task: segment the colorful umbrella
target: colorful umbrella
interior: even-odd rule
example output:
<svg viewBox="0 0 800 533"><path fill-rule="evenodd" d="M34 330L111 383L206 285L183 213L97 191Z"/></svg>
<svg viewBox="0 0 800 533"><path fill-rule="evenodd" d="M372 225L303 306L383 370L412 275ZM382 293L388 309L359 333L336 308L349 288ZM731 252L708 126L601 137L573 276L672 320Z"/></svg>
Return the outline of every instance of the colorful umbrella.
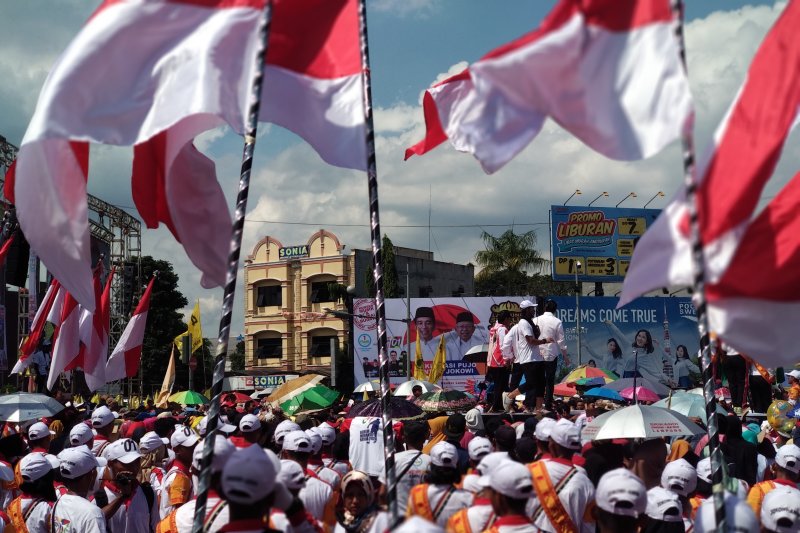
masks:
<svg viewBox="0 0 800 533"><path fill-rule="evenodd" d="M308 374L291 380L286 382L276 389L267 399L270 402L280 404L288 400L298 393L311 388L323 380L325 377L317 374Z"/></svg>
<svg viewBox="0 0 800 533"><path fill-rule="evenodd" d="M474 407L477 402L474 396L464 392L455 390L442 390L438 391L425 393L418 398L415 402L423 411L430 412L456 411Z"/></svg>
<svg viewBox="0 0 800 533"><path fill-rule="evenodd" d="M311 411L323 409L331 406L339 396L338 392L322 385L316 385L291 397L291 398L280 404L281 409L288 415L293 415L301 411Z"/></svg>
<svg viewBox="0 0 800 533"><path fill-rule="evenodd" d="M586 387L600 387L611 381L607 381L607 378L601 377L588 377L586 378L581 378L574 382L575 385Z"/></svg>
<svg viewBox="0 0 800 533"><path fill-rule="evenodd" d="M562 381L562 383L578 383L579 380L590 378L601 378L604 383L609 383L618 379L618 376L612 372L601 368L592 367L587 365L581 365L568 373Z"/></svg>
<svg viewBox="0 0 800 533"><path fill-rule="evenodd" d="M209 402L208 398L198 392L189 390L175 393L168 397L168 401L177 403L183 405L196 405L205 404Z"/></svg>
<svg viewBox="0 0 800 533"><path fill-rule="evenodd" d="M412 379L401 384L394 390L393 395L400 397L405 397L411 394L414 387L418 385L423 389L423 393L436 391L442 389L438 385L425 381Z"/></svg>
<svg viewBox="0 0 800 533"><path fill-rule="evenodd" d="M635 390L636 401L641 401L656 402L662 398L653 391L641 386L637 386ZM620 395L624 398L632 401L634 397L634 388L630 387L620 391Z"/></svg>
<svg viewBox="0 0 800 533"><path fill-rule="evenodd" d="M623 401L624 399L618 392L604 387L597 387L584 392L583 396L589 398L603 398L615 401Z"/></svg>
<svg viewBox="0 0 800 533"><path fill-rule="evenodd" d="M597 417L587 424L582 431L582 439L603 440L619 438L640 439L648 439L675 436L702 434L704 430L686 417L674 411L648 405L637 404L605 413Z"/></svg>
<svg viewBox="0 0 800 533"><path fill-rule="evenodd" d="M639 387L640 386L648 389L663 397L665 397L669 395L671 389L663 384L644 378L638 377L636 378L635 386ZM613 390L620 391L634 386L634 378L622 378L607 384L604 386Z"/></svg>
<svg viewBox="0 0 800 533"><path fill-rule="evenodd" d="M22 422L55 415L63 410L64 406L54 399L43 394L33 393L13 393L0 396L0 420L10 422Z"/></svg>
<svg viewBox="0 0 800 533"><path fill-rule="evenodd" d="M409 420L423 418L424 414L421 408L412 402L396 396L390 398L389 413L390 418L397 420ZM382 417L382 409L381 398L371 400L354 404L348 413L346 418L353 418L358 416L365 417Z"/></svg>

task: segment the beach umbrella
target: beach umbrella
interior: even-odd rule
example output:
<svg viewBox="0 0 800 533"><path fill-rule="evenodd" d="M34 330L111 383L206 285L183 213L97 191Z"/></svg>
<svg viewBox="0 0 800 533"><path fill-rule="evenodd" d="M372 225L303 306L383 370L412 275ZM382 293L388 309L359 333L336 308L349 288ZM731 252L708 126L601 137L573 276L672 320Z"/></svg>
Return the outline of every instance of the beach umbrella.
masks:
<svg viewBox="0 0 800 533"><path fill-rule="evenodd" d="M389 417L396 420L409 420L424 418L424 413L420 407L412 402L396 396L390 397L389 411ZM382 406L380 397L367 401L354 404L348 413L346 418L363 417L382 417Z"/></svg>
<svg viewBox="0 0 800 533"><path fill-rule="evenodd" d="M380 384L379 380L372 380L359 384L354 390L355 393L368 392L380 391Z"/></svg>
<svg viewBox="0 0 800 533"><path fill-rule="evenodd" d="M206 404L210 401L206 397L198 392L189 390L175 393L168 397L168 401L184 405L195 405Z"/></svg>
<svg viewBox="0 0 800 533"><path fill-rule="evenodd" d="M413 379L400 384L394 391L393 394L400 397L405 397L411 394L414 387L418 385L422 387L423 393L436 391L442 389L438 385L425 381Z"/></svg>
<svg viewBox="0 0 800 533"><path fill-rule="evenodd" d="M637 401L641 401L656 402L662 398L653 391L645 387L637 386L635 390L635 396ZM630 387L622 390L618 393L624 398L630 400L634 400L634 388Z"/></svg>
<svg viewBox="0 0 800 533"><path fill-rule="evenodd" d="M592 367L587 365L581 365L568 373L562 381L562 383L576 383L580 385L585 384L578 381L592 378L597 378L602 379L602 383L609 383L618 379L618 376L612 372L601 368Z"/></svg>
<svg viewBox="0 0 800 533"><path fill-rule="evenodd" d="M0 396L0 421L15 422L22 422L55 415L63 410L64 406L54 399L43 394L33 393L13 393Z"/></svg>
<svg viewBox="0 0 800 533"><path fill-rule="evenodd" d="M475 397L465 392L454 390L442 390L438 391L425 393L414 401L423 411L431 412L458 411L474 407L477 402Z"/></svg>
<svg viewBox="0 0 800 533"><path fill-rule="evenodd" d="M646 378L637 377L634 384L634 378L622 378L607 384L604 386L607 388L618 391L636 386L637 387L643 387L648 389L663 397L665 397L669 395L671 389L664 385Z"/></svg>
<svg viewBox="0 0 800 533"><path fill-rule="evenodd" d="M625 399L618 392L604 387L597 387L587 391L583 393L583 396L587 398L603 398L616 401L622 401Z"/></svg>
<svg viewBox="0 0 800 533"><path fill-rule="evenodd" d="M676 436L686 436L704 433L704 430L685 416L674 411L649 405L636 404L611 411L598 416L586 425L582 431L583 440L603 440L619 438L640 439L646 439Z"/></svg>
<svg viewBox="0 0 800 533"><path fill-rule="evenodd" d="M338 392L323 385L316 385L308 389L302 391L280 404L281 409L288 415L293 415L301 411L311 411L323 409L332 406L339 396Z"/></svg>
<svg viewBox="0 0 800 533"><path fill-rule="evenodd" d="M669 409L679 413L690 418L698 418L705 423L707 422L706 408L706 404L703 396L688 392L676 391L672 395L653 404L655 406ZM717 403L717 412L726 415L728 413Z"/></svg>
<svg viewBox="0 0 800 533"><path fill-rule="evenodd" d="M265 388L267 389L258 390L253 392L250 396L250 398L255 400L259 400L268 395L272 393L274 389L272 388Z"/></svg>
<svg viewBox="0 0 800 533"><path fill-rule="evenodd" d="M284 402L300 392L312 388L323 380L324 376L316 374L308 374L288 381L277 388L267 399L270 402L279 404Z"/></svg>

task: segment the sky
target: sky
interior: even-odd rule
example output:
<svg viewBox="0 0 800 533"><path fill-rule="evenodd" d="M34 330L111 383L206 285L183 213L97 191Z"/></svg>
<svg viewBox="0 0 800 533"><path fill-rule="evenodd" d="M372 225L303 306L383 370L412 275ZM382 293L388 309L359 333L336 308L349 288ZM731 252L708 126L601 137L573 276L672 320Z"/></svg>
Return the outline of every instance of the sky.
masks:
<svg viewBox="0 0 800 533"><path fill-rule="evenodd" d="M570 205L586 205L605 190L610 194L593 205L613 206L631 192L638 194L622 206L640 207L661 190L667 195L648 206L662 209L680 185L684 173L677 141L649 160L630 163L611 161L591 151L551 122L515 160L493 175L485 175L473 157L455 151L447 144L424 156L403 161L404 149L425 135L420 101L423 91L434 82L460 70L495 47L534 29L556 1L552 0L367 0L382 231L397 245L433 251L437 260L460 263L474 261L475 252L482 249L481 230L497 235L510 228L518 232L536 229L540 251L548 257L548 206L563 203L577 188L583 192L570 200ZM327 166L304 141L277 126L260 125L244 235L243 259L260 239L269 234L286 245L303 244L320 227L333 231L348 248L368 248L370 243L366 178L363 173ZM785 2L728 0L688 1L686 39L689 76L696 109L696 152L702 155L713 132L744 79L749 62L766 32L785 6ZM5 74L0 89L0 134L18 147L35 107L37 95L51 65L100 2L96 0L29 0L3 3L0 9L0 70ZM167 230L143 230L143 253L170 260L180 278L179 289L188 297L187 317L196 298L200 300L205 337L216 337L223 289L201 289L200 275ZM130 191L130 148L92 147L89 192L136 215ZM242 151L242 139L224 128L203 135L197 146L216 162L219 180L233 210ZM795 139L790 139L775 177L766 188L763 201L774 195L796 170L800 159ZM242 277L240 269L231 333L233 338L243 331Z"/></svg>

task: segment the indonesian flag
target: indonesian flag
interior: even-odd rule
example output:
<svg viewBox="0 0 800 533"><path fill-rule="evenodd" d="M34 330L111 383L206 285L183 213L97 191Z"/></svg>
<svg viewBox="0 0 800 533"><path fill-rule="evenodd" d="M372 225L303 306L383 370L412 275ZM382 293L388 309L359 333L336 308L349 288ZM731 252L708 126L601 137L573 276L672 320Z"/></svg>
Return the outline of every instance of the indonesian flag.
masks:
<svg viewBox="0 0 800 533"><path fill-rule="evenodd" d="M65 368L69 370L79 367L83 369L87 386L91 391L95 391L106 384L105 370L107 361L110 325L110 294L112 281L114 274L114 268L110 273L103 290L100 281L100 271L102 267L97 267L94 277L94 281L96 297L96 308L94 313L82 308L79 327L80 331L81 348L79 356Z"/></svg>
<svg viewBox="0 0 800 533"><path fill-rule="evenodd" d="M797 122L800 103L800 40L796 37L800 24L800 2L790 2L757 51L739 94L715 133L713 146L698 172L697 206L701 236L704 247L707 284L722 284L717 288L710 287L709 298L735 298L741 284L732 284L728 271L755 268L754 261L762 268L757 276L745 279L754 286L764 281L755 278L769 278L768 283L782 285L791 278L780 277L782 263L770 263L761 252L743 256L737 251L749 231L762 231L783 206L769 206L755 229L749 227L763 189L777 165L787 136ZM686 286L692 284L692 261L688 219L689 207L683 187L637 244L625 280L619 304L624 305L647 291L666 286ZM739 351L758 358L758 354L722 335L724 340ZM793 300L793 287L787 287L779 301ZM780 243L790 250L795 241L791 240ZM752 309L747 311L753 321L759 318ZM764 301L774 298L765 292ZM760 335L765 343L774 341ZM785 353L788 358L794 353L793 349ZM785 259L787 251L781 251L779 255ZM766 239L771 243L776 236Z"/></svg>
<svg viewBox="0 0 800 533"><path fill-rule="evenodd" d="M692 107L689 85L679 57L679 50L673 32L673 17L668 0L561 0L538 29L491 52L462 72L432 87L423 97L427 138L406 151L406 159L414 154L423 154L449 139L455 149L473 154L488 174L500 169L536 137L548 116L597 152L616 160L636 160L652 156L679 136Z"/></svg>
<svg viewBox="0 0 800 533"><path fill-rule="evenodd" d="M81 308L71 294L67 292L64 296L61 318L54 334L55 340L47 384L48 389L52 391L61 372L78 356L80 349L80 335L79 331Z"/></svg>
<svg viewBox="0 0 800 533"><path fill-rule="evenodd" d="M183 244L189 258L203 273L202 284L207 287L224 284L231 219L227 203L214 174L212 164L190 144L194 136L225 123L238 133L244 133L255 54L258 47L258 25L265 0L105 0L61 56L47 78L18 155L12 187L20 224L32 247L53 274L87 310L95 311L91 277L85 176L69 143L73 141L136 146L133 182L134 198L144 220L151 227L163 221ZM309 142L326 162L343 167L365 169L366 163L357 0L275 0L273 11L260 118L291 129Z"/></svg>
<svg viewBox="0 0 800 533"><path fill-rule="evenodd" d="M31 330L29 334L20 346L18 359L15 365L11 370L11 374L22 373L30 364L29 358L39 346L42 339L47 318L54 304L60 285L58 281L53 279L45 295L41 305L38 309L31 324Z"/></svg>
<svg viewBox="0 0 800 533"><path fill-rule="evenodd" d="M134 313L107 362L105 373L105 378L109 382L137 375L141 358L141 354L151 295L155 277L153 277L149 283Z"/></svg>

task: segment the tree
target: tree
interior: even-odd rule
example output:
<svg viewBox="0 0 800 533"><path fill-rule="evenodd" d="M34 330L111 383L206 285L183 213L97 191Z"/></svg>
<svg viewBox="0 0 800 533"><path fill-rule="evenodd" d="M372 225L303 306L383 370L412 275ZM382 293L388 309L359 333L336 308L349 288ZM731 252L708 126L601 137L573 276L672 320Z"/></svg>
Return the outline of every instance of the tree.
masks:
<svg viewBox="0 0 800 533"><path fill-rule="evenodd" d="M494 274L488 274L482 271L475 278L475 296L531 296L536 295L551 296L574 295L574 283L553 280L550 276L538 274L530 275L523 273L514 273L502 272Z"/></svg>
<svg viewBox="0 0 800 533"><path fill-rule="evenodd" d="M394 248L392 241L385 234L382 241L381 255L383 271L383 286L384 298L395 298L400 297L398 278L395 261ZM374 297L376 293L374 282L374 277L372 267L365 274L365 281L368 293L370 297Z"/></svg>
<svg viewBox="0 0 800 533"><path fill-rule="evenodd" d="M536 247L536 234L533 230L522 234L515 234L512 228L497 237L493 236L485 231L481 232L486 249L477 252L475 257L477 265L482 269L476 276L476 294L477 284L481 283L485 285L490 278L493 283L500 282L504 284L496 287L503 287L506 295L521 294L513 290L515 286L526 285L528 281L527 270L533 270L535 274L541 273L548 265L549 261L542 257Z"/></svg>
<svg viewBox="0 0 800 533"><path fill-rule="evenodd" d="M237 372L243 372L245 369L245 345L244 341L239 341L236 345L235 351L231 355L231 365L232 371Z"/></svg>

